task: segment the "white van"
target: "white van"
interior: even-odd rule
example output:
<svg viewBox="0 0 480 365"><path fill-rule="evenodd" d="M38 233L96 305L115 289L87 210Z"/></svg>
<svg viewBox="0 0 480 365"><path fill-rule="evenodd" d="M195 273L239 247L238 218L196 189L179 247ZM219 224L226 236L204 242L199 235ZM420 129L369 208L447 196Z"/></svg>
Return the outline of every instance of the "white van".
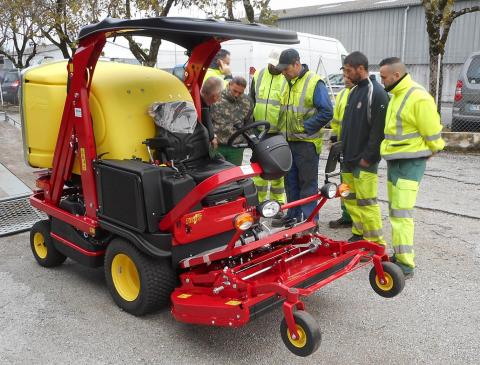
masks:
<svg viewBox="0 0 480 365"><path fill-rule="evenodd" d="M272 49L276 48L280 50L290 48L294 48L300 53L301 62L307 64L310 70L315 71L326 80L330 74L338 73L342 65L343 58L348 54L345 48L339 40L333 38L304 33L297 33L300 43L293 45L279 45L268 43L238 40L227 41L222 43L222 47L231 52L231 68L233 76L244 76L248 81L256 70L266 67L269 54Z"/></svg>

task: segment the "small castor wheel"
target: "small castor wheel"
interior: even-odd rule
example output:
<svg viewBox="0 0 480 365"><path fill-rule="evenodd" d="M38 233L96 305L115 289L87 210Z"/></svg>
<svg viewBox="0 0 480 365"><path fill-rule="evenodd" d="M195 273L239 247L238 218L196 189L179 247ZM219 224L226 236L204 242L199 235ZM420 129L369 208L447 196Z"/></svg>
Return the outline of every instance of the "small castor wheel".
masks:
<svg viewBox="0 0 480 365"><path fill-rule="evenodd" d="M388 298L394 297L400 293L404 289L405 283L405 278L403 273L400 267L395 264L391 262L382 262L383 270L384 270L385 282L381 283L377 275L376 271L374 267L370 270L369 279L370 283L374 291L381 296Z"/></svg>
<svg viewBox="0 0 480 365"><path fill-rule="evenodd" d="M285 318L282 320L280 328L282 340L288 349L297 356L307 357L317 350L321 342L321 333L319 325L313 317L308 313L302 310L294 312L293 315L299 337L298 339L294 339L290 333Z"/></svg>

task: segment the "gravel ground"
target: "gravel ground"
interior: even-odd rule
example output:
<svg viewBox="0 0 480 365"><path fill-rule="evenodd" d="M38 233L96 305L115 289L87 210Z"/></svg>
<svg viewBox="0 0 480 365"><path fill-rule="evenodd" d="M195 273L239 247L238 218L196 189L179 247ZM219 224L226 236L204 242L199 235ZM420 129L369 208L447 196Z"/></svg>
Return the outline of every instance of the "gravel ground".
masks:
<svg viewBox="0 0 480 365"><path fill-rule="evenodd" d="M189 364L381 364L478 364L480 343L480 297L479 293L480 233L479 155L441 154L429 161L428 170L421 187L416 214L416 236L417 268L414 279L408 281L405 289L397 298L385 299L374 293L368 282L368 268L363 268L331 284L306 300L306 308L318 321L322 329L322 344L319 350L309 358L297 358L285 348L280 338L279 325L282 318L279 308L270 312L239 330L186 325L175 321L167 310L138 319L117 308L108 294L102 269L87 269L68 259L60 268L46 269L36 264L30 251L28 233L0 238L0 364ZM337 238L349 238L348 230L330 230L326 223L339 215L339 201L330 201L322 211L320 222L324 233ZM380 199L385 200L385 165L380 168ZM386 238L390 238L386 204L382 203Z"/></svg>

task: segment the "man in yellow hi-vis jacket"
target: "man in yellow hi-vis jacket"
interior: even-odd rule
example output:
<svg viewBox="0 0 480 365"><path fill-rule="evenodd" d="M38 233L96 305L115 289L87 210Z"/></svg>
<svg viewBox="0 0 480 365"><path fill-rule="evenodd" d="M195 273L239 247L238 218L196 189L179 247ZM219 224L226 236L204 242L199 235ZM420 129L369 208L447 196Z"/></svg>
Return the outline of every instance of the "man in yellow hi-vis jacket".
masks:
<svg viewBox="0 0 480 365"><path fill-rule="evenodd" d="M250 96L255 105L253 116L255 121L266 121L270 123L270 127L269 134L276 134L280 132L278 124L280 109L280 98L287 81L280 71L275 68L279 62L280 50L274 49L270 52L267 67L256 71L253 78L250 91ZM285 193L284 181L283 177L276 180L269 181L265 180L258 176L253 179L257 188L259 200L261 202L265 201L269 192L269 199L278 201L279 203L284 204L286 200ZM276 218L283 217L282 211Z"/></svg>
<svg viewBox="0 0 480 365"><path fill-rule="evenodd" d="M292 166L285 179L286 194L288 203L311 196L318 192L318 171L319 157L323 141L321 129L333 118L333 108L325 84L319 75L309 70L307 65L301 63L298 51L294 49L286 49L280 54L279 63L276 68L281 71L287 80L287 84L281 96L280 101L279 129L284 133L291 149L293 160ZM285 218L272 221L272 226L287 225L294 221L299 222L313 215L316 202L312 202L301 206L289 209ZM312 217L318 222L318 213Z"/></svg>
<svg viewBox="0 0 480 365"><path fill-rule="evenodd" d="M222 80L224 84L224 88L226 88L229 82L232 78L230 67L230 52L225 49L220 49L215 56L205 74L203 81L204 82L211 77L216 77Z"/></svg>
<svg viewBox="0 0 480 365"><path fill-rule="evenodd" d="M383 84L392 97L388 105L385 128L385 138L381 145L381 155L387 162L389 213L392 230L392 245L395 253L393 259L402 269L407 278L413 276L414 264L414 228L413 213L420 182L424 173L427 159L437 152L443 149L445 144L441 136L442 127L435 103L431 95L420 85L414 82L399 58L393 57L382 60L380 64L380 72Z"/></svg>
<svg viewBox="0 0 480 365"><path fill-rule="evenodd" d="M344 74L343 79L345 88L340 91L337 95L335 101L334 111L333 118L330 123L332 134L329 140L333 143L337 142L338 139L341 135L342 122L344 115L345 109L350 91L353 86L353 84ZM348 228L352 226L352 219L346 208L344 201L344 198L341 198L341 202L342 216L335 220L329 221L329 228Z"/></svg>

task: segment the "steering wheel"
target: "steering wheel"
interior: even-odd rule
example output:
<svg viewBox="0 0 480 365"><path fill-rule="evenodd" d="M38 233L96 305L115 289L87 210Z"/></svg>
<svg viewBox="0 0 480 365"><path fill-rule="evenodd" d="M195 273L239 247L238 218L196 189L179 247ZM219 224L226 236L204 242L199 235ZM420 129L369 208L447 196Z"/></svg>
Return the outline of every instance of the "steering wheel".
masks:
<svg viewBox="0 0 480 365"><path fill-rule="evenodd" d="M270 123L265 121L261 121L249 124L237 130L228 140L227 145L236 148L241 148L248 147L252 148L267 134L270 129ZM244 137L247 142L247 145L243 144L236 144L232 143L241 135ZM252 133L247 133L247 131L257 128L263 126L264 128L258 136Z"/></svg>

